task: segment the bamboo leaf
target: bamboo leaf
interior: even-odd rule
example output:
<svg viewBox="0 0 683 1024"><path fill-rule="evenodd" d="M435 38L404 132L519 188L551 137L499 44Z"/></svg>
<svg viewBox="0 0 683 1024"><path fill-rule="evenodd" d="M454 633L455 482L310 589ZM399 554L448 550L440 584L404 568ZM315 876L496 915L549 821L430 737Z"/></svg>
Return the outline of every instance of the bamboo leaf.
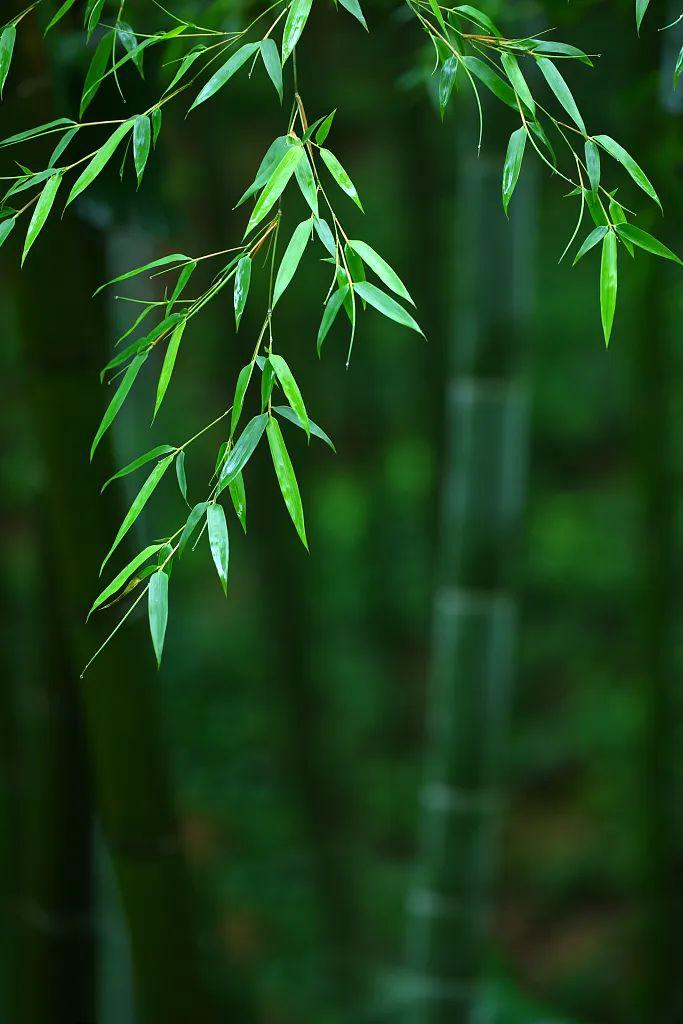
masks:
<svg viewBox="0 0 683 1024"><path fill-rule="evenodd" d="M251 378L254 364L251 362L245 366L240 371L236 385L232 409L230 435L232 437L240 418L243 406L245 394Z"/></svg>
<svg viewBox="0 0 683 1024"><path fill-rule="evenodd" d="M599 187L601 170L600 159L600 152L593 139L587 139L584 146L586 163L587 170L592 190L596 194Z"/></svg>
<svg viewBox="0 0 683 1024"><path fill-rule="evenodd" d="M90 454L91 462L95 451L103 435L111 425L121 408L143 364L147 358L148 352L143 352L135 357L126 371L103 416L92 443Z"/></svg>
<svg viewBox="0 0 683 1024"><path fill-rule="evenodd" d="M136 172L138 188L141 182L149 155L151 143L151 126L150 119L145 115L140 115L135 118L133 133L133 147L134 163Z"/></svg>
<svg viewBox="0 0 683 1024"><path fill-rule="evenodd" d="M315 136L315 141L319 146L323 145L328 136L336 113L336 109L324 118L317 130Z"/></svg>
<svg viewBox="0 0 683 1024"><path fill-rule="evenodd" d="M312 223L310 219L299 224L295 229L284 253L278 270L275 282L272 306L274 308L280 297L291 281L297 269L311 235Z"/></svg>
<svg viewBox="0 0 683 1024"><path fill-rule="evenodd" d="M322 345L345 299L348 292L348 285L344 285L333 293L326 304L317 337L317 350L319 357Z"/></svg>
<svg viewBox="0 0 683 1024"><path fill-rule="evenodd" d="M12 58L16 39L16 27L13 23L6 26L0 35L0 97L1 99L10 68Z"/></svg>
<svg viewBox="0 0 683 1024"><path fill-rule="evenodd" d="M188 517L178 544L178 556L181 556L194 531L199 523L203 518L209 506L209 502L202 502L195 505L192 509Z"/></svg>
<svg viewBox="0 0 683 1024"><path fill-rule="evenodd" d="M107 563L109 559L120 543L135 522L174 458L175 454L171 454L158 462L149 475L138 492L117 533L114 541L102 564L101 571Z"/></svg>
<svg viewBox="0 0 683 1024"><path fill-rule="evenodd" d="M61 174L55 172L46 182L33 212L28 228L21 261L23 265L29 251L46 222L55 200L62 178Z"/></svg>
<svg viewBox="0 0 683 1024"><path fill-rule="evenodd" d="M269 212L284 190L295 171L296 167L303 155L303 147L299 143L287 149L284 155L275 168L257 201L248 223L245 235L249 234L253 229Z"/></svg>
<svg viewBox="0 0 683 1024"><path fill-rule="evenodd" d="M386 317L421 334L423 333L420 327L410 314L392 298L380 289L368 282L361 282L354 285L354 289L360 298L365 300Z"/></svg>
<svg viewBox="0 0 683 1024"><path fill-rule="evenodd" d="M351 239L348 244L373 271L386 286L413 305L415 304L406 287L393 269L375 250L364 241Z"/></svg>
<svg viewBox="0 0 683 1024"><path fill-rule="evenodd" d="M598 144L625 168L628 173L640 188L661 207L661 203L653 186L642 169L624 148L609 136L603 135L598 135L593 137Z"/></svg>
<svg viewBox="0 0 683 1024"><path fill-rule="evenodd" d="M73 186L67 200L67 206L79 195L92 184L110 160L119 144L132 127L134 120L128 120L117 128L89 162Z"/></svg>
<svg viewBox="0 0 683 1024"><path fill-rule="evenodd" d="M154 555L163 547L163 543L157 543L147 547L136 555L116 576L105 588L99 595L93 603L88 613L87 619L89 619L93 612L104 604L108 599L119 591L119 590L144 562Z"/></svg>
<svg viewBox="0 0 683 1024"><path fill-rule="evenodd" d="M477 25L488 33L496 37L500 37L501 33L490 18L482 11L470 5L461 5L455 7L455 11L467 17Z"/></svg>
<svg viewBox="0 0 683 1024"><path fill-rule="evenodd" d="M552 61L545 58L538 58L537 63L547 83L559 102L581 131L586 135L586 128L585 123L571 92L560 72Z"/></svg>
<svg viewBox="0 0 683 1024"><path fill-rule="evenodd" d="M227 583L229 564L229 541L226 517L222 505L212 502L207 508L207 519L209 543L212 556L224 593L227 594Z"/></svg>
<svg viewBox="0 0 683 1024"><path fill-rule="evenodd" d="M456 79L458 67L458 61L455 56L451 56L446 59L442 66L439 79L439 104L442 121L451 95Z"/></svg>
<svg viewBox="0 0 683 1024"><path fill-rule="evenodd" d="M550 55L557 55L578 60L588 66L592 67L593 63L586 53L574 46L567 44L550 40L532 40L535 53L544 53Z"/></svg>
<svg viewBox="0 0 683 1024"><path fill-rule="evenodd" d="M587 236L574 258L573 265L576 265L583 256L603 239L608 230L607 225L599 225Z"/></svg>
<svg viewBox="0 0 683 1024"><path fill-rule="evenodd" d="M334 236L327 222L321 218L315 218L314 223L315 230L319 237L321 242L333 258L336 258L337 249Z"/></svg>
<svg viewBox="0 0 683 1024"><path fill-rule="evenodd" d="M183 254L175 253L160 258L131 270L108 281L98 287L94 294L95 295L99 294L102 290L114 284L122 282L147 271L159 268L174 263L181 263L190 259Z"/></svg>
<svg viewBox="0 0 683 1024"><path fill-rule="evenodd" d="M244 481L242 473L238 473L229 484L229 490L234 509L245 533L247 529L246 518L246 495Z"/></svg>
<svg viewBox="0 0 683 1024"><path fill-rule="evenodd" d="M636 19L637 31L640 33L641 24L649 5L650 0L636 0Z"/></svg>
<svg viewBox="0 0 683 1024"><path fill-rule="evenodd" d="M270 177L287 150L297 143L288 136L280 136L271 143L260 164L253 182L243 194L234 208L237 208L258 191L267 183Z"/></svg>
<svg viewBox="0 0 683 1024"><path fill-rule="evenodd" d="M601 316L606 347L608 346L612 329L616 305L617 291L617 243L614 231L608 231L603 240L600 279L600 294Z"/></svg>
<svg viewBox="0 0 683 1024"><path fill-rule="evenodd" d="M175 328L172 334L166 351L159 378L152 421L156 418L157 414L162 402L171 379L178 351L186 325L187 319L182 319Z"/></svg>
<svg viewBox="0 0 683 1024"><path fill-rule="evenodd" d="M283 67L295 47L305 27L312 5L312 0L293 0L290 6L283 33L282 52L282 61Z"/></svg>
<svg viewBox="0 0 683 1024"><path fill-rule="evenodd" d="M502 181L502 199L504 210L507 216L509 204L520 174L526 143L526 131L524 127L520 127L511 134L507 149L503 170Z"/></svg>
<svg viewBox="0 0 683 1024"><path fill-rule="evenodd" d="M64 1L48 24L43 35L46 35L66 14L73 6L76 0L64 0Z"/></svg>
<svg viewBox="0 0 683 1024"><path fill-rule="evenodd" d="M514 93L509 84L485 62L475 56L463 56L462 61L467 69L474 75L500 100L516 111L518 109Z"/></svg>
<svg viewBox="0 0 683 1024"><path fill-rule="evenodd" d="M196 269L197 265L197 261L191 261L183 266L177 280L170 298L166 306L167 317L171 314L172 308L184 290Z"/></svg>
<svg viewBox="0 0 683 1024"><path fill-rule="evenodd" d="M270 353L270 361L289 404L299 420L310 439L310 424L301 393L288 365L282 356Z"/></svg>
<svg viewBox="0 0 683 1024"><path fill-rule="evenodd" d="M95 96L100 87L106 72L109 61L112 56L113 49L114 31L110 31L103 36L96 47L85 77L80 103L79 114L81 118Z"/></svg>
<svg viewBox="0 0 683 1024"><path fill-rule="evenodd" d="M359 21L366 31L369 31L359 0L338 0L342 6ZM430 0L434 4L436 0Z"/></svg>
<svg viewBox="0 0 683 1024"><path fill-rule="evenodd" d="M626 223L621 223L616 225L616 231L622 240L627 241L650 253L683 265L683 261L670 249L652 235L634 225Z"/></svg>
<svg viewBox="0 0 683 1024"><path fill-rule="evenodd" d="M511 53L505 51L501 53L501 62L509 80L520 99L534 116L537 109L535 103L515 56Z"/></svg>
<svg viewBox="0 0 683 1024"><path fill-rule="evenodd" d="M76 126L76 122L68 118L58 118L58 119L42 124L5 138L0 143L0 148L2 148L35 138L52 132L61 127L65 129L70 126Z"/></svg>
<svg viewBox="0 0 683 1024"><path fill-rule="evenodd" d="M226 84L229 80L259 48L260 44L256 43L247 43L238 49L222 67L218 69L201 90L190 108L192 110L207 100Z"/></svg>
<svg viewBox="0 0 683 1024"><path fill-rule="evenodd" d="M206 47L200 43L192 49L184 58L181 62L175 74L166 88L162 95L165 96L173 91L174 87L179 83L198 58L205 52Z"/></svg>
<svg viewBox="0 0 683 1024"><path fill-rule="evenodd" d="M305 431L305 427L300 420L296 413L288 406L273 406L273 411L282 417L288 420L301 429ZM336 448L326 432L309 418L310 435L316 436L323 441L336 453Z"/></svg>
<svg viewBox="0 0 683 1024"><path fill-rule="evenodd" d="M218 493L221 493L236 475L243 470L258 444L264 432L268 418L267 414L260 414L250 421L229 453L223 465L219 479Z"/></svg>
<svg viewBox="0 0 683 1024"><path fill-rule="evenodd" d="M151 637L158 667L160 667L168 619L168 594L169 578L166 572L160 569L151 576L148 591L148 613Z"/></svg>
<svg viewBox="0 0 683 1024"><path fill-rule="evenodd" d="M279 53L276 42L271 38L267 38L260 41L260 50L262 59L267 72L275 88L281 103L283 99L283 89L282 66Z"/></svg>
<svg viewBox="0 0 683 1024"><path fill-rule="evenodd" d="M239 329L241 318L245 308L249 290L251 277L252 261L249 256L244 256L238 261L234 284L234 308L236 325L236 329Z"/></svg>
<svg viewBox="0 0 683 1024"><path fill-rule="evenodd" d="M303 196L313 212L315 216L318 216L318 191L317 186L309 160L308 155L304 152L303 156L297 164L295 172L296 179Z"/></svg>
<svg viewBox="0 0 683 1024"><path fill-rule="evenodd" d="M144 79L144 51L139 48L139 44L136 36L130 24L122 20L118 20L115 27L117 36L120 41L127 52L131 57L132 61L142 78Z"/></svg>
<svg viewBox="0 0 683 1024"><path fill-rule="evenodd" d="M299 536L308 551L305 527L303 509L298 486L291 461L289 457L278 421L270 416L266 430L276 475L285 504Z"/></svg>
<svg viewBox="0 0 683 1024"><path fill-rule="evenodd" d="M349 176L335 155L329 150L324 148L320 148L320 156L338 185L354 202L363 212L363 207L355 187Z"/></svg>
<svg viewBox="0 0 683 1024"><path fill-rule="evenodd" d="M178 484L181 494L185 501L187 502L187 483L185 467L185 459L186 455L185 450L180 450L176 458L175 465Z"/></svg>
<svg viewBox="0 0 683 1024"><path fill-rule="evenodd" d="M16 217L10 217L0 221L0 247L4 243L13 229L16 223Z"/></svg>
<svg viewBox="0 0 683 1024"><path fill-rule="evenodd" d="M176 451L176 448L170 445L162 444L139 456L109 478L101 488L101 494L114 481L128 475L149 462L162 456Z"/></svg>

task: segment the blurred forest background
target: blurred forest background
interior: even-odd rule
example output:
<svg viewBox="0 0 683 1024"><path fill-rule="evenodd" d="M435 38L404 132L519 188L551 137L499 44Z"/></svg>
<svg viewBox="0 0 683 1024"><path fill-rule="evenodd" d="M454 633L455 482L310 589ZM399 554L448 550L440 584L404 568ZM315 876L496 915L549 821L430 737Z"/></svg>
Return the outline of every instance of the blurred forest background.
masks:
<svg viewBox="0 0 683 1024"><path fill-rule="evenodd" d="M182 440L224 407L256 325L256 312L236 341L230 302L210 308L182 354L167 408L150 435L151 365L91 468L86 455L107 394L96 377L128 315L110 293L90 299L100 282L166 252L209 253L242 234L243 212L231 210L285 117L264 74L239 77L188 121L172 106L141 189L105 174L91 195L48 228L20 274L16 240L3 247L0 282L2 444L0 503L1 606L0 1019L8 1024L212 1024L458 1023L464 1021L627 1024L683 1022L683 976L675 952L683 905L681 640L682 280L679 269L643 256L621 264L620 299L610 351L600 336L596 250L574 269L556 262L573 227L561 185L528 156L507 223L500 204L501 157L514 120L500 104L487 103L484 145L478 161L471 96L462 89L441 126L423 36L399 4L365 3L371 34L329 3L316 3L299 55L299 77L311 118L338 107L334 146L357 184L368 215L351 210L348 221L395 265L416 299L427 343L368 310L347 372L344 331L335 327L320 363L314 353L324 274L311 260L281 304L279 337L315 420L329 432L339 452L290 438L308 522L310 558L295 537L263 451L248 473L249 533L234 539L227 604L203 545L174 571L165 662L156 673L143 612L81 681L78 673L115 618L84 625L102 559L134 482L98 494L114 457L119 466L153 443ZM641 221L678 252L683 250L681 103L671 81L682 32L656 30L679 13L654 0L638 40L632 2L519 2L485 6L511 35L557 25L557 37L601 56L594 71L575 64L566 74L591 129L615 136L641 161L664 200L665 220ZM2 106L2 135L76 109L87 53L75 18L42 43L44 12L26 28ZM138 547L179 514L181 497L169 481L136 527ZM182 2L182 13L222 27L243 22L248 4ZM215 438L187 464L191 492L215 456ZM157 27L151 2L130 0L130 20ZM91 111L104 119L118 106L113 90L102 90ZM130 110L149 87L128 75Z"/></svg>

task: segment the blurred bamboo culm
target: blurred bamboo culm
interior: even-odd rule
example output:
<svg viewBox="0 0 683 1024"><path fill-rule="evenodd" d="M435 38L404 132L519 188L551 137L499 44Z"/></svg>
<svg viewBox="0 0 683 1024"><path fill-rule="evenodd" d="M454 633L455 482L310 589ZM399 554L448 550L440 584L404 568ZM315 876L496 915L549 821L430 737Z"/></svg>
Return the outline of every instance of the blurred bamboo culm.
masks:
<svg viewBox="0 0 683 1024"><path fill-rule="evenodd" d="M457 193L457 286L446 398L446 441L442 480L442 505L427 717L426 761L421 800L418 865L408 904L406 1019L410 1024L465 1024L473 1019L485 956L488 908L495 861L496 835L500 817L500 786L516 631L516 603L509 589L512 555L515 549L524 487L527 440L527 405L519 374L519 342L524 330L531 285L533 196L529 182L520 182L509 224L492 198L499 190L500 162L486 158L463 157Z"/></svg>

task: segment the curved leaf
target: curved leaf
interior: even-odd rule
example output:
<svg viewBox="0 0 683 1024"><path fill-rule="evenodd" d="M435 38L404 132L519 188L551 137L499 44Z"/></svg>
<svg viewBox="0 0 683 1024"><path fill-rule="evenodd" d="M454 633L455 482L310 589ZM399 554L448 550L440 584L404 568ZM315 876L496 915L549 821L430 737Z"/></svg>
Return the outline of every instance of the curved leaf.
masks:
<svg viewBox="0 0 683 1024"><path fill-rule="evenodd" d="M289 457L278 421L270 416L266 430L276 475L285 504L299 536L304 546L308 549L305 528L303 509L298 486L291 461Z"/></svg>

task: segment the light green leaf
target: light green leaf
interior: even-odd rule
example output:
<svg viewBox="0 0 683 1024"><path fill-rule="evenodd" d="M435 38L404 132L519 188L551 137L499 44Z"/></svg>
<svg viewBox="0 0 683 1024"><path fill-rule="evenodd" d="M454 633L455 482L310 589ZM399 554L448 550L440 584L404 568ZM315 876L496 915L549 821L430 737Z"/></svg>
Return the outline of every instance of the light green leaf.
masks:
<svg viewBox="0 0 683 1024"><path fill-rule="evenodd" d="M516 111L518 110L514 92L506 81L484 61L474 56L465 56L461 59L466 68L482 82L496 97Z"/></svg>
<svg viewBox="0 0 683 1024"><path fill-rule="evenodd" d="M9 217L0 221L0 247L3 244L13 229L16 223L16 217Z"/></svg>
<svg viewBox="0 0 683 1024"><path fill-rule="evenodd" d="M458 67L458 61L456 57L451 55L447 58L442 67L439 79L439 102L441 117L443 119L456 79Z"/></svg>
<svg viewBox="0 0 683 1024"><path fill-rule="evenodd" d="M48 168L52 168L56 166L59 159L70 143L75 137L79 130L79 126L76 125L64 134L54 148L47 164Z"/></svg>
<svg viewBox="0 0 683 1024"><path fill-rule="evenodd" d="M278 482L288 511L303 545L308 549L305 528L303 509L298 486L291 461L288 454L278 421L270 416L266 429L269 445Z"/></svg>
<svg viewBox="0 0 683 1024"><path fill-rule="evenodd" d="M195 505L192 509L188 517L178 544L178 556L181 556L194 531L199 523L203 518L209 506L209 502L202 502Z"/></svg>
<svg viewBox="0 0 683 1024"><path fill-rule="evenodd" d="M482 11L470 5L462 5L455 7L455 11L467 17L477 25L493 36L500 37L501 33L491 19Z"/></svg>
<svg viewBox="0 0 683 1024"><path fill-rule="evenodd" d="M670 249L652 235L634 225L626 223L621 223L616 225L616 231L622 240L629 242L650 253L683 265L683 261Z"/></svg>
<svg viewBox="0 0 683 1024"><path fill-rule="evenodd" d="M117 128L89 162L71 189L66 205L68 205L87 188L91 185L104 168L113 155L120 142L131 129L133 125L133 120L128 120Z"/></svg>
<svg viewBox="0 0 683 1024"><path fill-rule="evenodd" d="M21 261L22 267L29 251L45 223L53 205L62 179L61 174L55 173L47 180L35 207L28 228Z"/></svg>
<svg viewBox="0 0 683 1024"><path fill-rule="evenodd" d="M661 203L653 186L641 168L625 149L618 143L610 137L605 135L597 135L592 138L607 152L624 167L631 177L642 190L661 207Z"/></svg>
<svg viewBox="0 0 683 1024"><path fill-rule="evenodd" d="M603 240L600 279L600 294L601 316L606 347L608 346L612 329L616 305L617 293L617 245L616 236L613 231L608 231Z"/></svg>
<svg viewBox="0 0 683 1024"><path fill-rule="evenodd" d="M245 235L249 234L253 229L270 211L281 195L288 183L304 153L303 147L299 144L288 148L274 170L257 201L248 223Z"/></svg>
<svg viewBox="0 0 683 1024"><path fill-rule="evenodd" d="M365 300L385 316L421 334L423 333L420 327L409 313L392 298L380 289L368 282L362 282L354 285L354 290L360 298Z"/></svg>
<svg viewBox="0 0 683 1024"><path fill-rule="evenodd" d="M164 96L171 92L180 81L195 62L205 51L205 46L200 44L196 46L184 57L169 84L162 95Z"/></svg>
<svg viewBox="0 0 683 1024"><path fill-rule="evenodd" d="M511 134L507 149L503 170L502 181L502 199L504 210L507 216L509 204L519 177L526 144L526 131L524 127L520 127Z"/></svg>
<svg viewBox="0 0 683 1024"><path fill-rule="evenodd" d="M260 44L255 42L245 44L236 51L225 64L218 69L201 90L190 108L192 110L214 95L217 91L225 85L229 80L259 49Z"/></svg>
<svg viewBox="0 0 683 1024"><path fill-rule="evenodd" d="M550 55L557 55L578 60L588 66L592 67L593 63L586 53L574 46L567 44L550 40L541 40L533 39L535 53L544 53Z"/></svg>
<svg viewBox="0 0 683 1024"><path fill-rule="evenodd" d="M253 418L249 422L235 444L231 449L222 467L219 479L218 493L221 493L236 475L243 470L258 444L264 432L268 418L267 414L262 414Z"/></svg>
<svg viewBox="0 0 683 1024"><path fill-rule="evenodd" d="M282 417L288 420L301 429L305 431L305 427L300 420L296 413L288 406L273 406L273 411ZM311 420L308 420L310 431L310 435L315 436L324 441L336 454L336 449L333 443L324 430Z"/></svg>
<svg viewBox="0 0 683 1024"><path fill-rule="evenodd" d="M327 222L321 218L314 219L314 226L322 244L325 247L332 257L336 258L336 244L334 236Z"/></svg>
<svg viewBox="0 0 683 1024"><path fill-rule="evenodd" d="M290 406L298 418L308 437L310 438L310 424L301 393L288 365L282 356L270 353L270 362Z"/></svg>
<svg viewBox="0 0 683 1024"><path fill-rule="evenodd" d="M636 21L638 34L640 31L642 21L649 5L650 0L636 0Z"/></svg>
<svg viewBox="0 0 683 1024"><path fill-rule="evenodd" d="M110 31L103 36L96 47L85 77L82 94L80 102L79 115L82 119L84 113L94 98L101 85L113 52L113 42L115 35L114 31Z"/></svg>
<svg viewBox="0 0 683 1024"><path fill-rule="evenodd" d="M120 589L140 566L159 551L163 547L163 543L158 543L149 546L135 556L117 575L98 596L89 610L87 618L89 619L93 612L100 607L112 596L117 593Z"/></svg>
<svg viewBox="0 0 683 1024"><path fill-rule="evenodd" d="M239 329L241 318L245 308L249 290L251 277L252 261L249 256L244 256L238 261L234 283L234 308L236 325L236 329Z"/></svg>
<svg viewBox="0 0 683 1024"><path fill-rule="evenodd" d="M4 87L9 72L16 39L16 26L13 24L8 24L4 29L0 35L0 99L2 96Z"/></svg>
<svg viewBox="0 0 683 1024"><path fill-rule="evenodd" d="M176 450L173 446L164 444L165 445L159 445L135 459L109 478L101 488L101 494L114 481L130 474L150 461L151 461Z"/></svg>
<svg viewBox="0 0 683 1024"><path fill-rule="evenodd" d="M94 295L99 294L103 289L112 285L129 279L147 271L171 264L186 262L190 258L183 254L175 253L160 258L125 273L99 286Z"/></svg>
<svg viewBox="0 0 683 1024"><path fill-rule="evenodd" d="M317 350L319 357L322 345L345 299L348 292L348 285L344 285L333 293L326 304L317 337Z"/></svg>
<svg viewBox="0 0 683 1024"><path fill-rule="evenodd" d="M76 125L76 122L68 118L61 118L42 124L5 138L0 143L0 148L2 148L35 138L54 132L59 128L66 130L67 127Z"/></svg>
<svg viewBox="0 0 683 1024"><path fill-rule="evenodd" d="M323 145L329 134L336 112L336 108L332 112L325 117L318 128L315 134L315 141L319 146Z"/></svg>
<svg viewBox="0 0 683 1024"><path fill-rule="evenodd" d="M184 319L177 324L172 334L166 351L159 378L152 422L155 419L164 397L169 384L186 324L188 320Z"/></svg>
<svg viewBox="0 0 683 1024"><path fill-rule="evenodd" d="M272 306L274 308L280 297L291 281L297 269L311 235L312 223L309 218L297 226L283 255L277 274L275 282Z"/></svg>
<svg viewBox="0 0 683 1024"><path fill-rule="evenodd" d="M138 187L140 185L149 154L151 143L151 124L149 118L145 115L140 115L135 118L133 134L133 145L134 163L136 172Z"/></svg>
<svg viewBox="0 0 683 1024"><path fill-rule="evenodd" d="M154 650L158 666L160 666L163 650L168 618L168 594L169 578L166 572L160 569L151 576L148 591L148 608L150 631Z"/></svg>
<svg viewBox="0 0 683 1024"><path fill-rule="evenodd" d="M251 362L242 368L239 374L236 386L232 409L230 435L232 437L240 418L243 406L245 394L250 381L253 370L254 363Z"/></svg>
<svg viewBox="0 0 683 1024"><path fill-rule="evenodd" d="M260 164L253 182L241 197L235 207L237 208L258 191L266 184L287 150L297 144L290 136L280 136L271 143Z"/></svg>
<svg viewBox="0 0 683 1024"><path fill-rule="evenodd" d="M48 24L45 30L44 35L48 33L52 27L58 23L73 6L76 0L64 0L64 1Z"/></svg>
<svg viewBox="0 0 683 1024"><path fill-rule="evenodd" d="M262 368L261 391L261 412L265 410L270 400L276 379L273 366L269 358L267 358Z"/></svg>
<svg viewBox="0 0 683 1024"><path fill-rule="evenodd" d="M596 194L600 183L600 174L601 170L600 161L600 153L598 148L592 139L587 139L584 145L586 165L591 188Z"/></svg>
<svg viewBox="0 0 683 1024"><path fill-rule="evenodd" d="M234 509L245 533L247 529L246 520L246 514L247 510L246 501L246 495L243 474L239 472L229 484L229 490Z"/></svg>
<svg viewBox="0 0 683 1024"><path fill-rule="evenodd" d="M359 21L366 31L369 31L359 0L338 0L342 6Z"/></svg>
<svg viewBox="0 0 683 1024"><path fill-rule="evenodd" d="M160 133L162 122L162 110L158 107L151 111L152 135L152 142L154 147L156 147L157 141Z"/></svg>
<svg viewBox="0 0 683 1024"><path fill-rule="evenodd" d="M283 66L295 47L305 27L312 5L312 0L293 0L284 26L282 49L282 62Z"/></svg>
<svg viewBox="0 0 683 1024"><path fill-rule="evenodd" d="M356 189L347 173L335 155L327 149L321 147L320 154L322 159L338 185L356 204L363 212L363 208Z"/></svg>
<svg viewBox="0 0 683 1024"><path fill-rule="evenodd" d="M114 541L102 564L101 571L107 563L112 554L135 522L161 479L176 455L171 454L157 463L141 487L123 521L118 531Z"/></svg>
<svg viewBox="0 0 683 1024"><path fill-rule="evenodd" d="M191 261L183 266L177 280L170 298L166 306L166 313L168 317L171 314L172 308L183 292L196 269L197 265L197 261Z"/></svg>
<svg viewBox="0 0 683 1024"><path fill-rule="evenodd" d="M275 88L281 103L283 98L283 89L282 66L276 42L272 38L262 39L260 46L261 56L267 72Z"/></svg>
<svg viewBox="0 0 683 1024"><path fill-rule="evenodd" d="M564 79L554 63L546 58L538 58L537 63L550 88L559 102L581 131L586 135L586 128L584 120Z"/></svg>
<svg viewBox="0 0 683 1024"><path fill-rule="evenodd" d="M576 265L582 257L603 239L608 230L607 225L599 225L587 236L574 258L573 265Z"/></svg>
<svg viewBox="0 0 683 1024"><path fill-rule="evenodd" d="M177 456L175 464L177 480L181 494L185 501L187 502L187 483L185 467L185 459L186 455L185 450L180 450Z"/></svg>
<svg viewBox="0 0 683 1024"><path fill-rule="evenodd" d="M511 53L505 51L501 53L501 62L510 82L520 99L534 116L536 109L535 103L515 56Z"/></svg>
<svg viewBox="0 0 683 1024"><path fill-rule="evenodd" d="M317 186L309 160L306 152L298 163L295 172L296 179L302 193L306 201L315 215L318 216L318 201Z"/></svg>
<svg viewBox="0 0 683 1024"><path fill-rule="evenodd" d="M404 284L390 265L373 249L364 241L351 239L348 244L374 272L385 285L397 294L411 303L415 304Z"/></svg>
<svg viewBox="0 0 683 1024"><path fill-rule="evenodd" d="M127 369L104 414L96 433L91 447L90 456L91 461L102 437L113 421L120 410L143 364L147 358L148 352L143 352L136 356Z"/></svg>
<svg viewBox="0 0 683 1024"><path fill-rule="evenodd" d="M227 583L229 564L229 541L226 517L222 504L212 503L208 506L207 513L208 536L212 556L223 590L227 595Z"/></svg>

